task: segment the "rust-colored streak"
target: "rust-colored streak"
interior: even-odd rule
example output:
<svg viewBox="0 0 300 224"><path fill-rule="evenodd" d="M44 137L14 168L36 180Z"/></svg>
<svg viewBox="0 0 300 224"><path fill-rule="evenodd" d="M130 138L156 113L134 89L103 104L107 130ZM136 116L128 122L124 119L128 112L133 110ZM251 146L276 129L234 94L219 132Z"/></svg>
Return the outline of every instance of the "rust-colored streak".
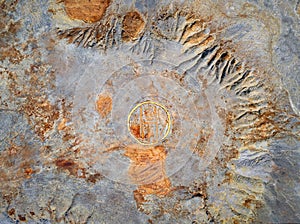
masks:
<svg viewBox="0 0 300 224"><path fill-rule="evenodd" d="M76 19L91 23L101 20L105 13L111 1L109 0L65 0L64 5L65 3L65 9L68 16L72 19Z"/></svg>
<svg viewBox="0 0 300 224"><path fill-rule="evenodd" d="M138 12L134 11L132 12L128 12L125 16L122 25L122 39L125 41L132 41L138 38L142 32L145 26L145 23L143 18Z"/></svg>
<svg viewBox="0 0 300 224"><path fill-rule="evenodd" d="M96 108L98 112L101 116L103 118L104 118L111 112L112 108L112 98L110 96L106 95L100 95L98 98L97 102L96 103Z"/></svg>

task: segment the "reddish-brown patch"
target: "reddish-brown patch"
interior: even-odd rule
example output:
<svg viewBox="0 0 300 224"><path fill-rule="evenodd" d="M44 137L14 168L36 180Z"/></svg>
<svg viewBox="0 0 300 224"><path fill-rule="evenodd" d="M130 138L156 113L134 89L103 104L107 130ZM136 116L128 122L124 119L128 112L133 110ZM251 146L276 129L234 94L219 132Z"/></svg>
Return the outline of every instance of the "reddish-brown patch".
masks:
<svg viewBox="0 0 300 224"><path fill-rule="evenodd" d="M111 0L64 0L65 9L68 16L72 19L76 19L91 23L101 20L104 15L106 11L106 10L110 4Z"/></svg>
<svg viewBox="0 0 300 224"><path fill-rule="evenodd" d="M110 96L106 95L99 95L98 99L96 103L96 108L98 112L101 116L103 118L104 118L111 112L112 108L112 98Z"/></svg>
<svg viewBox="0 0 300 224"><path fill-rule="evenodd" d="M22 221L26 221L26 216L24 215L25 216L21 215L18 215L19 220Z"/></svg>
<svg viewBox="0 0 300 224"><path fill-rule="evenodd" d="M138 38L142 32L145 26L145 23L143 17L138 12L134 11L132 12L128 12L124 17L122 24L122 39L125 41L132 41Z"/></svg>
<svg viewBox="0 0 300 224"><path fill-rule="evenodd" d="M253 197L250 197L244 200L246 201L243 202L243 206L244 206L249 209L253 209L252 207L254 206L256 208L261 208L263 205L261 201L257 200Z"/></svg>
<svg viewBox="0 0 300 224"><path fill-rule="evenodd" d="M66 118L63 118L59 124L58 126L58 130L60 130L60 131L65 129L66 128L66 124L67 120Z"/></svg>
<svg viewBox="0 0 300 224"><path fill-rule="evenodd" d="M70 159L64 158L58 158L55 162L55 164L58 168L59 169L63 170L68 171L70 175L81 178L86 178L86 173L84 168L83 168L77 163Z"/></svg>
<svg viewBox="0 0 300 224"><path fill-rule="evenodd" d="M88 177L86 180L86 181L94 184L98 181L102 179L103 179L104 176L102 174L98 173L94 174L93 174L89 176Z"/></svg>
<svg viewBox="0 0 300 224"><path fill-rule="evenodd" d="M11 216L15 215L15 209L14 208L10 208L12 209L8 210L8 215Z"/></svg>
<svg viewBox="0 0 300 224"><path fill-rule="evenodd" d="M140 127L140 125L136 124L137 125L134 124L130 126L130 130L131 132L137 139L141 138Z"/></svg>
<svg viewBox="0 0 300 224"><path fill-rule="evenodd" d="M32 168L28 167L29 168L25 168L24 172L26 176L26 178L31 178L31 175L35 173L35 172Z"/></svg>

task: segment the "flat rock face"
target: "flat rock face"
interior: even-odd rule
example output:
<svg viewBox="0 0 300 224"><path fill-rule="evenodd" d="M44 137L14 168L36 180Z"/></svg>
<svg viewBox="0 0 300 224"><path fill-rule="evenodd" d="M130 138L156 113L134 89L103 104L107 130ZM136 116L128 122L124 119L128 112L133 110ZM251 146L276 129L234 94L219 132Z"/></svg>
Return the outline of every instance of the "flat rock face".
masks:
<svg viewBox="0 0 300 224"><path fill-rule="evenodd" d="M300 223L300 120L299 80L300 64L300 5L299 1L223 0L174 1L86 0L40 1L0 0L0 10L0 223L222 223Z"/></svg>

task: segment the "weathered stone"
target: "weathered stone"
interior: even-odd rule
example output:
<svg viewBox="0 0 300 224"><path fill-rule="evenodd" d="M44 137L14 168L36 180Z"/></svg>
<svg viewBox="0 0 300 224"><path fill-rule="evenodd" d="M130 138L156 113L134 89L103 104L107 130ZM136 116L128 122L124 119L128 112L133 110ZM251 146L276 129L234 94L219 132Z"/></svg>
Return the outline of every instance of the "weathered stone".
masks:
<svg viewBox="0 0 300 224"><path fill-rule="evenodd" d="M0 223L219 223L300 223L299 128L299 75L300 70L299 35L299 1L211 0L187 1L79 1L75 0L53 1L2 0L0 4L0 217Z"/></svg>

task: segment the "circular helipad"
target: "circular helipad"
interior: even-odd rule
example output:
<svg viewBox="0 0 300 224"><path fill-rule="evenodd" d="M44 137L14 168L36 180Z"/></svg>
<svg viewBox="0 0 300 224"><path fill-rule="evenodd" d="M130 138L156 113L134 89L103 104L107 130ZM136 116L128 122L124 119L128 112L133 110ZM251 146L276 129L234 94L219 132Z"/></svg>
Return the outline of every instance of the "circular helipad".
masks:
<svg viewBox="0 0 300 224"><path fill-rule="evenodd" d="M156 144L165 139L168 135L170 131L171 125L171 117L166 107L159 103L150 101L146 101L138 104L133 108L129 114L128 119L128 129L132 137L138 142L143 145L149 145Z"/></svg>

